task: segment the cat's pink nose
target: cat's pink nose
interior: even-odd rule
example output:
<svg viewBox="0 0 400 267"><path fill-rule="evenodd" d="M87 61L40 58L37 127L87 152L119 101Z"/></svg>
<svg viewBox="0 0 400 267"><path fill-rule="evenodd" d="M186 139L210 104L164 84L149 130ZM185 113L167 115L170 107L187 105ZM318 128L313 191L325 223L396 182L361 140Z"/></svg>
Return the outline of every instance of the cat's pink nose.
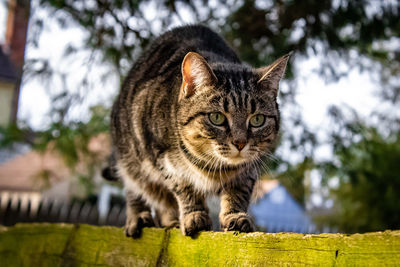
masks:
<svg viewBox="0 0 400 267"><path fill-rule="evenodd" d="M241 151L245 146L246 144L247 143L242 141L236 140L232 142L239 151Z"/></svg>

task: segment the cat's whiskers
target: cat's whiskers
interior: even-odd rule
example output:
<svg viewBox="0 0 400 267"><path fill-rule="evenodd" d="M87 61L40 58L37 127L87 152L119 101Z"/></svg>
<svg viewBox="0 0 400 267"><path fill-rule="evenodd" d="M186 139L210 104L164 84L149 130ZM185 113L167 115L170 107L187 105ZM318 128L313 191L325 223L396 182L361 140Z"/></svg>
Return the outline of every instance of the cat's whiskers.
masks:
<svg viewBox="0 0 400 267"><path fill-rule="evenodd" d="M213 168L215 163L216 163L217 159L216 157L212 157L211 166L208 170L207 173L207 177L209 177L210 170L211 172Z"/></svg>
<svg viewBox="0 0 400 267"><path fill-rule="evenodd" d="M205 162L199 157L203 157L210 156L204 153L205 152L201 152L198 154L199 158L198 156L192 164L195 164L193 165L198 166L198 163ZM212 157L201 167L200 171L201 173L204 172L206 167L208 166L212 159ZM191 153L186 147L183 149L187 152Z"/></svg>
<svg viewBox="0 0 400 267"><path fill-rule="evenodd" d="M227 178L228 176L228 175L226 167L227 167L225 163L221 160L222 168L224 173ZM221 180L221 189L224 190L224 185L226 184L222 181L222 177Z"/></svg>
<svg viewBox="0 0 400 267"><path fill-rule="evenodd" d="M250 167L256 169L257 173L259 173L258 167L255 161L252 159L251 161L247 162L248 166L247 165L248 169Z"/></svg>
<svg viewBox="0 0 400 267"><path fill-rule="evenodd" d="M220 160L219 161L219 175L220 173L219 177L220 187L223 188L222 173L223 162Z"/></svg>
<svg viewBox="0 0 400 267"><path fill-rule="evenodd" d="M267 159L279 164L280 162L281 164L281 160L275 156L269 151L261 150L260 148L256 147L255 146L253 151L256 151L260 156L260 158L264 157L265 155Z"/></svg>
<svg viewBox="0 0 400 267"><path fill-rule="evenodd" d="M256 162L257 169L259 177L261 174L261 173L265 172L265 169L261 161L261 159L257 159Z"/></svg>
<svg viewBox="0 0 400 267"><path fill-rule="evenodd" d="M211 163L215 160L213 156L210 156L209 160L207 161L201 169L201 172L205 172L207 167L208 170L207 173L207 177L209 173L211 167L210 166Z"/></svg>
<svg viewBox="0 0 400 267"><path fill-rule="evenodd" d="M270 152L267 151L265 154L268 158L270 160L274 162L279 164L280 162L281 164L281 160L275 156Z"/></svg>
<svg viewBox="0 0 400 267"><path fill-rule="evenodd" d="M259 158L258 160L264 172L265 174L266 172L269 176L273 177L274 176L273 173L266 162L261 159L263 158Z"/></svg>

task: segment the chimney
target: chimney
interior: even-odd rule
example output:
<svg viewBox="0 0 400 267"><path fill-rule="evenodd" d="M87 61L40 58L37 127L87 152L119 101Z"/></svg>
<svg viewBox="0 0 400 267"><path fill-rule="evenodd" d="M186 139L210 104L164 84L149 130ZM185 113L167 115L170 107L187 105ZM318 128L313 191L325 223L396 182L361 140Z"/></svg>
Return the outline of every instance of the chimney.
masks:
<svg viewBox="0 0 400 267"><path fill-rule="evenodd" d="M8 4L8 13L5 46L8 48L9 56L17 72L18 80L15 87L12 101L11 122L16 122L17 116L20 88L22 76L24 61L25 48L27 33L30 9L30 0L10 0Z"/></svg>

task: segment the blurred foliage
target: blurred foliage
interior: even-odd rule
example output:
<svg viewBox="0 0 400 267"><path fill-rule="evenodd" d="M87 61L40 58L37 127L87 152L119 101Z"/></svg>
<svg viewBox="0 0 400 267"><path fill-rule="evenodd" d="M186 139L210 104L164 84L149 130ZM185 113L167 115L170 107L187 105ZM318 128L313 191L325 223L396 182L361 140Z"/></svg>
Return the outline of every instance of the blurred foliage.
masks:
<svg viewBox="0 0 400 267"><path fill-rule="evenodd" d="M86 122L79 121L75 122L71 122L66 125L59 122L52 123L49 129L40 133L37 138L35 145L35 148L43 151L47 149L50 142L55 150L61 154L68 166L72 168L82 159L81 156L88 158L92 158L88 148L88 144L91 138L103 132L107 132L109 127L109 114L110 110L105 108L102 106L95 106L91 108L91 113L90 120Z"/></svg>
<svg viewBox="0 0 400 267"><path fill-rule="evenodd" d="M339 63L344 63L351 67L370 70L377 73L381 82L387 85L381 92L381 96L396 102L400 93L400 87L398 83L393 84L393 77L400 73L400 53L397 46L391 44L400 35L399 4L395 1L353 0L332 1L328 0L320 1L311 0L227 1L187 0L183 1L121 0L116 1L106 0L97 1L47 0L38 0L37 9L49 9L61 27L80 27L85 34L84 49L99 53L102 62L108 66L123 79L135 59L153 38L173 25L185 24L187 20L208 25L223 35L243 60L254 66L266 65L289 51L295 51L292 63L303 57L323 55L319 71L320 75L333 82L346 75L349 69L338 68ZM25 68L26 75L48 77L56 74L45 58L29 58ZM31 30L35 33L31 39L32 44L37 45L45 24L46 17L32 16ZM283 104L289 101L293 103L296 93L295 82L292 81L290 91L280 93ZM75 56L84 48L71 44L65 50L65 56ZM294 64L289 64L286 78L295 78ZM89 66L96 57L90 54L87 59Z"/></svg>
<svg viewBox="0 0 400 267"><path fill-rule="evenodd" d="M103 61L111 64L122 79L130 67L131 63L154 36L166 30L173 24L184 24L185 20L181 14L183 10L191 16L191 21L208 25L221 33L238 53L243 60L254 66L266 65L289 51L294 51L297 56L325 55L319 73L329 80L335 81L347 73L337 68L339 58L353 67L381 69L381 80L389 83L388 79L393 71L399 74L400 64L400 52L389 48L394 37L400 36L399 4L395 1L353 0L331 1L300 0L240 1L219 1L193 0L180 1L122 0L117 1L105 0L97 1L39 0L41 9L46 7L58 12L54 14L61 26L78 25L86 32L85 46L94 51L100 51ZM80 50L72 45L66 48L66 54L74 54ZM43 28L43 18L36 18L32 24L39 25L35 28ZM366 64L365 57L379 62L379 66ZM287 77L292 78L294 74L290 64ZM48 73L42 69L46 64L36 64L41 72ZM150 12L158 12L151 16ZM290 91L289 97L295 93ZM397 85L396 92L400 91Z"/></svg>
<svg viewBox="0 0 400 267"><path fill-rule="evenodd" d="M34 148L44 152L50 148L62 156L66 164L73 172L84 190L81 194L86 198L92 198L96 193L93 179L96 171L103 165L104 158L97 155L96 151L91 151L89 147L89 142L101 133L107 132L109 127L109 116L110 110L100 105L91 107L90 111L91 115L89 121L85 122L80 121L67 123L67 125L59 122L52 123L49 129L40 133L36 140Z"/></svg>
<svg viewBox="0 0 400 267"><path fill-rule="evenodd" d="M312 159L306 158L301 162L294 165L286 162L287 168L284 172L277 173L276 177L282 185L286 187L289 192L300 205L305 206L307 194L307 188L304 182L304 177L306 172L312 169L314 166ZM282 161L281 165L285 164Z"/></svg>
<svg viewBox="0 0 400 267"><path fill-rule="evenodd" d="M352 0L332 1L299 0L241 1L172 0L164 1L140 0L99 1L37 0L40 4L37 8L50 10L61 27L80 27L85 34L84 49L92 51L88 56L88 65L93 64L97 53L102 63L113 69L104 75L118 72L121 82L135 59L153 38L174 25L185 24L187 20L205 24L222 34L243 60L254 66L266 65L289 51L295 51L287 72L289 90L281 91L280 98L283 108L289 103L295 106L296 86L296 61L305 57L318 56L321 61L318 71L321 77L325 77L327 81L336 82L352 68L371 71L384 86L379 91L382 98L395 104L400 94L400 86L395 77L400 73L400 52L395 43L400 35L399 3L395 1ZM315 133L307 129L299 111L288 118L290 129L284 129L284 139L290 141L291 149L303 152L304 159L313 157L312 150L318 143ZM32 58L26 63L27 76L46 77L56 74L46 59ZM35 34L30 42L37 45L46 17L33 16L32 27ZM71 44L65 50L66 57L82 57L77 53L84 48ZM60 106L68 107L58 120L62 120L76 101L71 100ZM60 94L60 99L69 99L73 97L64 90L64 94ZM84 99L86 93L83 89L77 99ZM347 65L347 69L337 67L343 63Z"/></svg>
<svg viewBox="0 0 400 267"><path fill-rule="evenodd" d="M368 72L378 80L380 101L398 105L400 101L400 84L398 80L400 69L399 37L400 33L400 6L398 1L350 0L329 1L303 0L235 1L179 0L92 0L88 1L62 0L37 0L32 10L30 44L38 47L41 34L46 28L47 16L35 16L35 11L46 9L62 28L79 27L85 34L84 46L80 47L71 43L64 51L65 58L72 60L79 58L88 68L98 63L110 69L103 77L96 77L95 81L109 78L111 73L117 73L121 82L135 59L153 38L173 25L186 24L188 15L191 22L206 24L224 36L243 61L255 66L266 65L289 51L295 52L288 69L287 80L290 90L282 91L280 97L282 107L288 104L296 106L296 62L304 58L317 56L321 63L317 72L329 82L336 82L353 68ZM289 149L303 157L295 164L284 159L278 159L270 163L270 168L301 204L306 202L309 189L303 182L304 174L315 168L324 174L323 184L328 185L330 180L337 176L341 181L339 189L331 191L338 212L334 217L338 226L346 231L364 231L371 229L399 227L399 217L386 217L396 208L388 202L395 192L395 177L400 177L400 170L393 165L398 154L398 136L400 125L398 114L374 113L376 121L356 122L343 115L340 119L336 116L341 112L340 107L331 108L332 128L327 130L331 138L330 145L336 156L331 162L318 162L314 155L315 148L321 144L315 133L309 129L298 111L286 119L287 128L283 130L282 143L289 143ZM68 119L72 107L84 100L90 87L86 75L82 81L82 90L72 95L64 82L77 70L70 68L70 73L60 72L52 66L47 58L38 56L26 60L24 75L28 78L41 78L44 82L59 74L64 86L62 93L52 93L53 105L48 129L35 134L34 143L37 148L44 149L50 142L61 153L71 168L78 163L81 154L88 155L87 146L90 138L103 131L107 132L108 118L106 110L91 110L91 119L85 122ZM14 136L18 141L25 135L16 128L8 128L2 135L1 145L8 143ZM90 51L82 60L82 52ZM348 68L340 68L344 63Z"/></svg>
<svg viewBox="0 0 400 267"><path fill-rule="evenodd" d="M321 164L324 179L338 179L338 185L333 186L330 190L331 196L334 200L335 205L333 209L336 213L320 221L339 227L339 230L349 233L360 232L375 231L389 229L400 229L400 133L384 136L373 127L367 127L359 123L354 123L350 133L357 136L356 142L337 144L335 154L338 160L335 162L328 162Z"/></svg>
<svg viewBox="0 0 400 267"><path fill-rule="evenodd" d="M109 116L110 110L100 105L90 107L90 119L86 122L78 121L65 124L58 122L52 123L49 128L43 131L34 131L28 127L23 127L12 124L5 128L0 128L0 148L9 148L15 143L28 143L36 150L42 153L45 153L50 151L55 152L63 158L65 163L76 177L82 186L84 193L80 193L91 199L95 193L95 187L93 183L93 178L95 173L104 163L104 157L98 155L98 151L92 151L89 147L89 142L101 133L108 132L109 124ZM42 189L48 188L51 184L51 178L58 176L47 169L44 169L36 175L37 182L41 184Z"/></svg>
<svg viewBox="0 0 400 267"><path fill-rule="evenodd" d="M5 127L0 127L0 148L7 148L11 146L16 142L22 142L30 144L34 144L34 138L35 134L33 130L28 127L24 125L12 123Z"/></svg>

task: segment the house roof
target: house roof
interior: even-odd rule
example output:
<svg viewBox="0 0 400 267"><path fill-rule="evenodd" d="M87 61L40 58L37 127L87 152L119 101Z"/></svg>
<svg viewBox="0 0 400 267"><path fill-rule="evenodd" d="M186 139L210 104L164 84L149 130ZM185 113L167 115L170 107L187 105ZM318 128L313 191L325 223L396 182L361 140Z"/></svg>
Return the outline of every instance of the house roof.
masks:
<svg viewBox="0 0 400 267"><path fill-rule="evenodd" d="M17 75L14 67L7 54L3 52L3 47L0 46L0 81L2 81L15 82L17 79Z"/></svg>
<svg viewBox="0 0 400 267"><path fill-rule="evenodd" d="M54 144L50 143L45 151L40 152L21 146L14 146L13 149L4 150L0 150L0 190L17 191L39 191L45 188L52 187L59 183L70 179L73 174L71 170L65 163L62 157L58 152L54 150ZM111 150L111 146L108 135L103 133L91 138L88 144L88 150L92 153L91 160L95 159L101 162L105 162ZM86 163L83 157L80 162L76 167L81 173L85 173Z"/></svg>
<svg viewBox="0 0 400 267"><path fill-rule="evenodd" d="M56 153L51 151L47 151L43 153L36 152L31 150L23 154L19 155L4 163L0 164L0 190L23 191L39 191L43 187L45 183L54 184L60 182L70 175L69 169L65 165L60 156Z"/></svg>
<svg viewBox="0 0 400 267"><path fill-rule="evenodd" d="M267 229L270 232L292 232L309 233L314 231L315 226L310 218L301 206L289 193L284 186L280 185L276 179L275 181L262 181L261 187L265 193L257 202L251 205L250 210L254 216L257 225Z"/></svg>

